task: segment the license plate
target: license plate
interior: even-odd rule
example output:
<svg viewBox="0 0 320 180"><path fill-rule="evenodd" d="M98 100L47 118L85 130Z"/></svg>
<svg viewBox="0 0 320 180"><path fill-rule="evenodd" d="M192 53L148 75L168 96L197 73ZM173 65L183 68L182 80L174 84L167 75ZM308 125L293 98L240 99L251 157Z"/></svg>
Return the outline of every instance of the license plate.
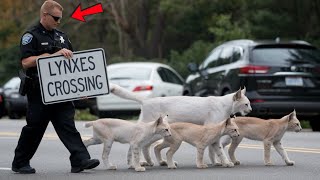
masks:
<svg viewBox="0 0 320 180"><path fill-rule="evenodd" d="M285 80L286 85L289 86L303 86L303 79L300 77L286 77Z"/></svg>

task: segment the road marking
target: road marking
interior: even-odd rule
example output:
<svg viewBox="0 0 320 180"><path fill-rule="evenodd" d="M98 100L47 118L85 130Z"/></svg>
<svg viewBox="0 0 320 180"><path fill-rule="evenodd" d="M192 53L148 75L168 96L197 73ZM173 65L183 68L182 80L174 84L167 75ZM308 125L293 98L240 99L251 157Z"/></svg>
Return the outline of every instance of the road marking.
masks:
<svg viewBox="0 0 320 180"><path fill-rule="evenodd" d="M307 153L320 154L320 149L312 148L291 147L290 147L284 147L285 150L289 152L294 152ZM8 138L12 138L12 137L16 138L20 136L20 134L19 133L11 132L0 132L0 139ZM247 144L241 144L237 147L249 149L259 149L264 150L263 145ZM56 133L45 133L43 139L50 140L54 140L59 139ZM91 135L81 135L81 136L83 140L87 139L91 137ZM272 149L274 150L273 146Z"/></svg>
<svg viewBox="0 0 320 180"><path fill-rule="evenodd" d="M0 132L0 139L9 138L16 138L20 136L20 134L19 133L11 132ZM54 140L59 139L56 133L45 133L43 137L44 139L48 139L52 140L50 139ZM83 135L81 136L83 139L87 139L91 137L91 135Z"/></svg>
<svg viewBox="0 0 320 180"><path fill-rule="evenodd" d="M291 152L296 152L311 153L320 154L320 149L309 148L305 148L291 147L284 147L285 150ZM237 147L251 149L259 149L263 150L265 148L261 145L245 144L241 144ZM273 147L271 148L274 150L276 150Z"/></svg>
<svg viewBox="0 0 320 180"><path fill-rule="evenodd" d="M11 168L8 168L0 167L0 171L1 170L11 171Z"/></svg>

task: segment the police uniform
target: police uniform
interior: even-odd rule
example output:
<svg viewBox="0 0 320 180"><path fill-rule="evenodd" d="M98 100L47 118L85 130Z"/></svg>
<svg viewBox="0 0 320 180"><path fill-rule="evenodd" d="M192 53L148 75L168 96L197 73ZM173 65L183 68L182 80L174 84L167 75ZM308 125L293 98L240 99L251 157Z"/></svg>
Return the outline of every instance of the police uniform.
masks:
<svg viewBox="0 0 320 180"><path fill-rule="evenodd" d="M28 88L27 94L28 104L26 119L27 125L23 127L18 144L15 150L15 156L12 165L12 167L18 168L29 165L30 160L36 151L41 141L48 124L51 121L60 139L71 154L70 159L72 167L79 167L84 160L90 159L90 156L82 141L80 134L75 127L74 120L75 110L73 102L68 102L46 105L42 103L40 88L38 79L37 68L34 67L27 69L27 75L31 77L32 81ZM45 53L49 53L51 54L56 52L63 48L73 51L72 46L66 34L56 29L49 31L44 28L41 23L38 24L30 29L22 36L20 46L22 58L21 59L33 56L37 56Z"/></svg>

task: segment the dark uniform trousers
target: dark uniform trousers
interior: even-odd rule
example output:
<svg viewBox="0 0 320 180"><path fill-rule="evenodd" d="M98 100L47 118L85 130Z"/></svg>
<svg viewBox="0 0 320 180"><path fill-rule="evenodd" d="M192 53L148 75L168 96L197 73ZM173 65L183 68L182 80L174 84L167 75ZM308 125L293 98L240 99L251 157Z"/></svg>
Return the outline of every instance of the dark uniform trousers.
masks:
<svg viewBox="0 0 320 180"><path fill-rule="evenodd" d="M74 119L75 111L74 106L72 102L66 102L54 104L46 105L42 103L41 95L39 87L36 87L29 91L27 95L28 101L28 108L26 118L27 125L23 127L18 144L15 150L15 156L12 165L14 167L22 167L29 164L30 159L32 158L36 151L41 141L50 120L53 125L58 136L70 153L70 159L72 167L79 167L82 160L89 159L91 158L85 146L83 145L81 137L79 133L75 127Z"/></svg>

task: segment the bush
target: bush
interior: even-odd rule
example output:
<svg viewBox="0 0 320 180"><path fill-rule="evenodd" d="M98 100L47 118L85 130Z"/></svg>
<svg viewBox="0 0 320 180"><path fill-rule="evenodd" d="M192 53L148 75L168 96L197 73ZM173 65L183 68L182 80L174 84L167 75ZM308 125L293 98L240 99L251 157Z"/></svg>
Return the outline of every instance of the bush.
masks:
<svg viewBox="0 0 320 180"><path fill-rule="evenodd" d="M2 84L12 77L18 75L18 72L21 67L20 62L20 55L19 46L13 46L13 47L5 49L1 49L0 54L0 83Z"/></svg>
<svg viewBox="0 0 320 180"><path fill-rule="evenodd" d="M98 119L98 117L94 115L90 114L88 107L87 109L82 110L76 109L75 116L75 120L80 120L89 121Z"/></svg>
<svg viewBox="0 0 320 180"><path fill-rule="evenodd" d="M309 121L301 120L300 122L301 126L303 129L307 129L311 128L310 123Z"/></svg>
<svg viewBox="0 0 320 180"><path fill-rule="evenodd" d="M193 62L198 64L202 62L213 48L213 44L211 43L206 42L202 41L195 41L191 46L191 47L184 51L185 52L180 53L176 51L171 51L168 64L172 67L179 73L180 73L183 78L186 78L190 72L188 71L187 66L188 63Z"/></svg>

